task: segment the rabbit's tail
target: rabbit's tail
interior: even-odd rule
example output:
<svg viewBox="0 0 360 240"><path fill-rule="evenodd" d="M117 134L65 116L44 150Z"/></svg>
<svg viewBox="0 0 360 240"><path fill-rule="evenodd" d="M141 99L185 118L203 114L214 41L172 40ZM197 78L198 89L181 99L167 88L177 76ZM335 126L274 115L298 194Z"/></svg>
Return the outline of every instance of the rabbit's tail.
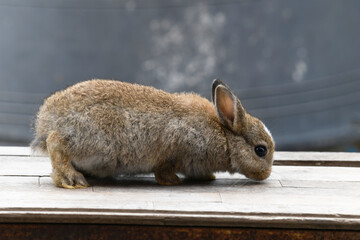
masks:
<svg viewBox="0 0 360 240"><path fill-rule="evenodd" d="M31 142L30 146L33 152L36 152L47 153L47 146L46 142L47 136L45 135L41 135L43 136L36 136L34 140Z"/></svg>

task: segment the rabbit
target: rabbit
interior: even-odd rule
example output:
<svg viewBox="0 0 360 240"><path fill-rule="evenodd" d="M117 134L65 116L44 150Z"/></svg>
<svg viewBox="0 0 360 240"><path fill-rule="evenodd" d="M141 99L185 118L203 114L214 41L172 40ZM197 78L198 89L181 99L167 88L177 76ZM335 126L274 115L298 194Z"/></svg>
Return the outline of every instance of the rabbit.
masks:
<svg viewBox="0 0 360 240"><path fill-rule="evenodd" d="M52 167L51 177L57 187L70 188L85 188L90 186L84 176L92 176L101 178L150 173L154 173L156 181L161 185L174 185L182 182L177 173L191 179L215 180L214 172L240 173L251 179L260 181L268 178L271 173L275 144L270 132L260 120L247 113L240 101L223 81L215 79L212 84L212 103L205 98L193 93L170 93L147 86L111 80L94 79L78 83L54 94L45 100L38 113L35 124L35 137L31 145L32 150L42 152L50 156Z"/></svg>

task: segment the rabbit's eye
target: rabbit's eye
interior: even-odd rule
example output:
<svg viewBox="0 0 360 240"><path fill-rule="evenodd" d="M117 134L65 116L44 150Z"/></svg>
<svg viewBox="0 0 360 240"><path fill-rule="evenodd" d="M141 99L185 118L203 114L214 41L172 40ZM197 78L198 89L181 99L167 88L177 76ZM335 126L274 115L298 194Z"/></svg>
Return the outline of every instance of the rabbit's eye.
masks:
<svg viewBox="0 0 360 240"><path fill-rule="evenodd" d="M255 149L255 153L260 157L264 157L267 153L267 148L265 146L259 145L261 146L256 146Z"/></svg>

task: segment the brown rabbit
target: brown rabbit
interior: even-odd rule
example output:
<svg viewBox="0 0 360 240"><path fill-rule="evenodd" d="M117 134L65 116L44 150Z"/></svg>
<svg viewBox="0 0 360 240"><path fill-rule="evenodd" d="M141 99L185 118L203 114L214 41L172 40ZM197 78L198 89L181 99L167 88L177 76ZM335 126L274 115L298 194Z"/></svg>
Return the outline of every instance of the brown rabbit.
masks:
<svg viewBox="0 0 360 240"><path fill-rule="evenodd" d="M38 113L36 124L36 136L31 145L34 150L39 150L50 155L53 171L51 175L56 186L67 188L81 188L89 186L83 174L99 177L106 177L154 172L158 184L169 185L182 183L176 173L182 173L185 177L211 180L215 178L213 173L220 171L239 172L254 180L265 180L271 173L274 149L274 142L270 133L261 121L246 112L240 102L227 85L220 80L214 80L212 87L212 104L206 99L192 93L172 94L150 87L109 80L91 80L76 84L47 98Z"/></svg>

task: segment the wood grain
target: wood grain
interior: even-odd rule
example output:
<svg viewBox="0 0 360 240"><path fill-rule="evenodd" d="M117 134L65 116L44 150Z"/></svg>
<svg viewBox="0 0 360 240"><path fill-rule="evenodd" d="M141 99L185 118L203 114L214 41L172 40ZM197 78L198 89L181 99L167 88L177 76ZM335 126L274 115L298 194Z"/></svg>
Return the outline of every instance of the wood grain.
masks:
<svg viewBox="0 0 360 240"><path fill-rule="evenodd" d="M24 147L6 146L0 146L0 156L29 156L31 155L31 151L29 147Z"/></svg>
<svg viewBox="0 0 360 240"><path fill-rule="evenodd" d="M350 167L360 167L360 153L336 152L275 152L274 156L275 162L274 160L274 165L300 166L329 166Z"/></svg>
<svg viewBox="0 0 360 240"><path fill-rule="evenodd" d="M185 180L181 186L158 186L152 174L133 177L120 177L116 179L89 179L91 187L84 189L69 190L54 187L49 175L51 168L50 160L46 157L15 156L8 153L0 157L0 223L29 223L48 224L52 223L75 224L101 224L132 225L177 227L217 227L277 229L320 229L328 231L343 230L360 231L360 168L340 166L274 166L272 175L266 181L258 182L247 179L241 174L218 173L216 181L206 182ZM299 153L276 153L278 161L291 158L295 161L314 159L325 161L340 161L356 162L360 154L333 153Z"/></svg>
<svg viewBox="0 0 360 240"><path fill-rule="evenodd" d="M125 239L140 240L147 239L151 240L174 239L184 240L185 239L208 240L234 240L243 239L266 240L282 239L307 240L319 239L332 240L344 239L349 240L356 240L360 239L360 232L349 231L329 230L318 231L312 230L308 230L268 229L240 228L228 228L190 227L192 228L177 226L141 226L137 225L133 226L125 225L109 225L87 224L77 225L76 224L0 224L0 239L17 239L22 240L35 239L39 240L64 239L69 240L73 239L82 240L115 239Z"/></svg>

